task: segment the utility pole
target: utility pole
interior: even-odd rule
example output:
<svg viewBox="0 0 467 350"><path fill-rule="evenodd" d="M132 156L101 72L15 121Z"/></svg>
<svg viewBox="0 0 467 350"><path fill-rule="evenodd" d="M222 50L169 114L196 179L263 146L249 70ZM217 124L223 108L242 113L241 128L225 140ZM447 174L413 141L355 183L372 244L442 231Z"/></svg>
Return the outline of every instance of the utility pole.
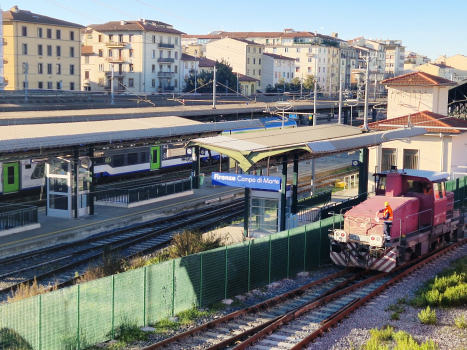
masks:
<svg viewBox="0 0 467 350"><path fill-rule="evenodd" d="M342 114L342 79L340 79L339 88L339 99L338 116L338 124L341 124L342 122L342 118L341 120Z"/></svg>
<svg viewBox="0 0 467 350"><path fill-rule="evenodd" d="M301 74L300 87L300 98L302 98L303 84L303 73Z"/></svg>
<svg viewBox="0 0 467 350"><path fill-rule="evenodd" d="M28 100L28 81L27 77L28 69L28 63L24 63L25 82L25 88L24 86L25 94L25 101L27 104Z"/></svg>
<svg viewBox="0 0 467 350"><path fill-rule="evenodd" d="M216 109L216 83L217 85L216 76L216 67L214 67L213 85L213 105L212 109Z"/></svg>
<svg viewBox="0 0 467 350"><path fill-rule="evenodd" d="M238 71L237 73L237 98L239 94L239 80Z"/></svg>
<svg viewBox="0 0 467 350"><path fill-rule="evenodd" d="M365 95L364 114L364 124L362 128L362 131L369 131L368 124L368 99L369 87L369 71L370 59L370 55L368 54L365 61L366 61L366 66Z"/></svg>
<svg viewBox="0 0 467 350"><path fill-rule="evenodd" d="M377 83L377 73L375 73L375 77L374 92L374 101L376 101L376 97Z"/></svg>
<svg viewBox="0 0 467 350"><path fill-rule="evenodd" d="M197 92L197 72L196 59L196 55L195 57L195 79L194 86L195 86L194 91L195 95Z"/></svg>
<svg viewBox="0 0 467 350"><path fill-rule="evenodd" d="M314 87L314 97L313 120L313 126L316 126L316 115L317 95L317 83L316 78L315 76Z"/></svg>
<svg viewBox="0 0 467 350"><path fill-rule="evenodd" d="M115 104L114 101L114 64L112 64L111 67L111 101L110 105L114 105Z"/></svg>

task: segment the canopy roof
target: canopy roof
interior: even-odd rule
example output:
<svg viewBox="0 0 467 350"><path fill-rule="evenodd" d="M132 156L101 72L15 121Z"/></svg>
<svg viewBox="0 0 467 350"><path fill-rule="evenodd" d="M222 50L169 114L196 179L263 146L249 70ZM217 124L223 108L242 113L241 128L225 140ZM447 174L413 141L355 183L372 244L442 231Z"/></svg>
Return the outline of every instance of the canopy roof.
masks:
<svg viewBox="0 0 467 350"><path fill-rule="evenodd" d="M198 146L224 154L237 161L243 170L247 171L256 163L268 157L280 156L289 153L297 152L301 155L308 153L310 158L323 157L332 154L377 145L383 142L425 134L426 130L421 128L392 130L390 131L363 133L361 129L345 125L332 125L326 124L319 126L269 130L259 133L228 135L194 139L189 142L187 147Z"/></svg>

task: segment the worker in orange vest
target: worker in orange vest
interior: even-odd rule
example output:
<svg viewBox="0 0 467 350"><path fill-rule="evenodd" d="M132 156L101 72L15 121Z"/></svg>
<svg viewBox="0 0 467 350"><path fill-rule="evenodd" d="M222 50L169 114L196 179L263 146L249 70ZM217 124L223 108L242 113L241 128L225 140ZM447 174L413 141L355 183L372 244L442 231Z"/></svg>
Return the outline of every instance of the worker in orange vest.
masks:
<svg viewBox="0 0 467 350"><path fill-rule="evenodd" d="M384 225L384 234L386 239L389 240L390 238L390 234L393 218L393 211L388 202L386 200L384 204L385 208L380 210L376 213L376 218L380 212L381 214L382 212L383 216L382 219L385 220Z"/></svg>

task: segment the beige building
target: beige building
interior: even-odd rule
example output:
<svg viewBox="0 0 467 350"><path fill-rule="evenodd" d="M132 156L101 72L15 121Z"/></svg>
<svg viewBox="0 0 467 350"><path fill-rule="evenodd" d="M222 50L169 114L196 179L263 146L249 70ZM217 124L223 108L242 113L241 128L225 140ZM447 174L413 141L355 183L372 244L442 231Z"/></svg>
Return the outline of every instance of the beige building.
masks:
<svg viewBox="0 0 467 350"><path fill-rule="evenodd" d="M83 40L81 76L83 89L89 91L111 91L112 74L114 78L114 92L143 93L169 93L181 91L181 85L183 78L181 72L181 32L175 29L170 25L162 22L150 20L141 20L137 21L114 21L90 26L83 31Z"/></svg>
<svg viewBox="0 0 467 350"><path fill-rule="evenodd" d="M441 77L422 72L415 72L384 80L381 82L388 90L388 98L387 119L390 119L426 111L446 116L448 115L448 95L450 87L455 86L456 83Z"/></svg>
<svg viewBox="0 0 467 350"><path fill-rule="evenodd" d="M264 45L249 41L240 39L228 38L224 38L206 44L206 57L216 61L225 61L229 63L233 71L254 79L257 83L248 85L249 87L249 94L256 93L256 90L251 91L251 86L259 90L264 90L263 75L263 61Z"/></svg>
<svg viewBox="0 0 467 350"><path fill-rule="evenodd" d="M452 73L453 75L451 80L456 81L460 81L467 80L467 56L462 55L458 54L450 57L446 57L445 55L439 57L436 61L436 63L448 65L448 66L452 67Z"/></svg>
<svg viewBox="0 0 467 350"><path fill-rule="evenodd" d="M4 74L5 90L39 89L60 90L80 90L80 30L83 26L19 9L17 5L7 11L3 11Z"/></svg>
<svg viewBox="0 0 467 350"><path fill-rule="evenodd" d="M431 74L432 75L438 76L446 79L453 80L454 74L454 68L443 63L427 63L416 67L416 70L419 71Z"/></svg>

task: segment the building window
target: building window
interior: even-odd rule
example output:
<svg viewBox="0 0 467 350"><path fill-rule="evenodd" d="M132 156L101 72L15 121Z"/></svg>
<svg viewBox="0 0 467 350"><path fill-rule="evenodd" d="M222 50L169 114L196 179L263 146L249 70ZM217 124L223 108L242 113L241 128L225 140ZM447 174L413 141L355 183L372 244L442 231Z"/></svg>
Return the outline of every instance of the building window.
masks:
<svg viewBox="0 0 467 350"><path fill-rule="evenodd" d="M178 58L178 52L175 52L175 60L179 59Z"/></svg>
<svg viewBox="0 0 467 350"><path fill-rule="evenodd" d="M253 75L256 75L256 71L257 70L253 69Z"/></svg>
<svg viewBox="0 0 467 350"><path fill-rule="evenodd" d="M103 50L101 49L99 49L98 54L99 57L103 57Z"/></svg>
<svg viewBox="0 0 467 350"><path fill-rule="evenodd" d="M247 58L247 64L250 64L250 58Z"/></svg>
<svg viewBox="0 0 467 350"><path fill-rule="evenodd" d="M129 34L129 42L133 42L133 34Z"/></svg>
<svg viewBox="0 0 467 350"><path fill-rule="evenodd" d="M408 149L404 149L403 152L403 157L404 159L403 164L403 168L406 169L418 169L418 161L419 157L418 154L418 150Z"/></svg>
<svg viewBox="0 0 467 350"><path fill-rule="evenodd" d="M98 78L98 86L102 87L103 85L104 87L104 78L100 77L102 78Z"/></svg>
<svg viewBox="0 0 467 350"><path fill-rule="evenodd" d="M99 64L98 69L100 72L104 71L104 64Z"/></svg>
<svg viewBox="0 0 467 350"><path fill-rule="evenodd" d="M56 30L56 39L61 39L61 30Z"/></svg>
<svg viewBox="0 0 467 350"><path fill-rule="evenodd" d="M98 42L102 42L103 38L103 36L102 35L98 35Z"/></svg>
<svg viewBox="0 0 467 350"><path fill-rule="evenodd" d="M288 48L284 48L284 52L288 52Z"/></svg>
<svg viewBox="0 0 467 350"><path fill-rule="evenodd" d="M109 34L108 37L109 42L113 42L113 35L111 34Z"/></svg>
<svg viewBox="0 0 467 350"><path fill-rule="evenodd" d="M261 75L261 69L259 69L258 74L260 77Z"/></svg>
<svg viewBox="0 0 467 350"><path fill-rule="evenodd" d="M22 26L22 35L23 37L27 37L27 28L26 26Z"/></svg>
<svg viewBox="0 0 467 350"><path fill-rule="evenodd" d="M129 78L128 83L129 87L134 87L134 79L133 78Z"/></svg>
<svg viewBox="0 0 467 350"><path fill-rule="evenodd" d="M178 38L175 38L175 45L178 45Z"/></svg>
<svg viewBox="0 0 467 350"><path fill-rule="evenodd" d="M152 79L151 84L152 87L156 87L156 79Z"/></svg>
<svg viewBox="0 0 467 350"><path fill-rule="evenodd" d="M113 51L114 50L110 49L108 51L108 57L113 57Z"/></svg>
<svg viewBox="0 0 467 350"><path fill-rule="evenodd" d="M178 73L178 67L176 64L174 67L174 73Z"/></svg>
<svg viewBox="0 0 467 350"><path fill-rule="evenodd" d="M253 64L256 64L256 58L253 58Z"/></svg>
<svg viewBox="0 0 467 350"><path fill-rule="evenodd" d="M47 45L47 56L52 56L52 47L51 45Z"/></svg>
<svg viewBox="0 0 467 350"><path fill-rule="evenodd" d="M22 54L27 55L28 53L28 48L27 44L22 44Z"/></svg>
<svg viewBox="0 0 467 350"><path fill-rule="evenodd" d="M291 77L290 76L289 72L287 72L287 78Z"/></svg>
<svg viewBox="0 0 467 350"><path fill-rule="evenodd" d="M129 57L134 57L134 53L133 49L129 49Z"/></svg>
<svg viewBox="0 0 467 350"><path fill-rule="evenodd" d="M61 57L61 46L56 46L56 55L57 57Z"/></svg>
<svg viewBox="0 0 467 350"><path fill-rule="evenodd" d="M85 72L84 78L86 79L90 79L90 72L91 71L87 70Z"/></svg>
<svg viewBox="0 0 467 350"><path fill-rule="evenodd" d="M249 69L247 69L247 73L245 74L249 75L250 73L249 74Z"/></svg>
<svg viewBox="0 0 467 350"><path fill-rule="evenodd" d="M260 47L259 49L259 54L261 54L262 53L262 49Z"/></svg>
<svg viewBox="0 0 467 350"><path fill-rule="evenodd" d="M72 63L70 66L70 75L74 75L74 66Z"/></svg>
<svg viewBox="0 0 467 350"><path fill-rule="evenodd" d="M52 90L50 89L54 89L53 88L52 82L47 82L47 89Z"/></svg>
<svg viewBox="0 0 467 350"><path fill-rule="evenodd" d="M381 171L387 171L391 169L391 165L397 165L396 149L394 148L384 148L383 147L382 152Z"/></svg>
<svg viewBox="0 0 467 350"><path fill-rule="evenodd" d="M156 68L154 67L156 67L153 63L152 68L152 73L155 73L156 72Z"/></svg>
<svg viewBox="0 0 467 350"><path fill-rule="evenodd" d="M61 74L61 64L56 64L56 74L59 74L57 75Z"/></svg>
<svg viewBox="0 0 467 350"><path fill-rule="evenodd" d="M74 57L74 47L70 47L70 57Z"/></svg>
<svg viewBox="0 0 467 350"><path fill-rule="evenodd" d="M250 53L250 47L248 45L247 49L247 53Z"/></svg>
<svg viewBox="0 0 467 350"><path fill-rule="evenodd" d="M70 31L70 40L73 41L75 40L75 35L74 31Z"/></svg>
<svg viewBox="0 0 467 350"><path fill-rule="evenodd" d="M154 50L152 50L152 57L153 59L156 58L156 51Z"/></svg>
<svg viewBox="0 0 467 350"><path fill-rule="evenodd" d="M133 72L134 70L134 65L133 64L129 64L129 72Z"/></svg>
<svg viewBox="0 0 467 350"><path fill-rule="evenodd" d="M174 79L174 86L175 88L178 87L178 80L176 79Z"/></svg>
<svg viewBox="0 0 467 350"><path fill-rule="evenodd" d="M42 28L38 27L40 28L37 28L37 36L40 38L44 37L43 36L43 32Z"/></svg>
<svg viewBox="0 0 467 350"><path fill-rule="evenodd" d="M188 62L185 61L184 63L185 69L188 69Z"/></svg>
<svg viewBox="0 0 467 350"><path fill-rule="evenodd" d="M57 90L61 90L61 82L57 82L56 84L56 88Z"/></svg>
<svg viewBox="0 0 467 350"><path fill-rule="evenodd" d="M39 89L43 89L43 82L38 82L38 87Z"/></svg>
<svg viewBox="0 0 467 350"><path fill-rule="evenodd" d="M47 38L50 39L52 38L52 29L47 29Z"/></svg>
<svg viewBox="0 0 467 350"><path fill-rule="evenodd" d="M260 58L259 60L259 63L257 64L261 65L262 62Z"/></svg>
<svg viewBox="0 0 467 350"><path fill-rule="evenodd" d="M42 45L38 45L38 56L42 56L43 54L43 47Z"/></svg>
<svg viewBox="0 0 467 350"><path fill-rule="evenodd" d="M70 90L75 90L75 83L74 82L70 82Z"/></svg>
<svg viewBox="0 0 467 350"><path fill-rule="evenodd" d="M52 64L47 64L47 73L48 75L52 75Z"/></svg>
<svg viewBox="0 0 467 350"><path fill-rule="evenodd" d="M156 43L156 37L154 34L152 37L152 43Z"/></svg>
<svg viewBox="0 0 467 350"><path fill-rule="evenodd" d="M296 48L296 52L299 53L300 52L300 48Z"/></svg>

